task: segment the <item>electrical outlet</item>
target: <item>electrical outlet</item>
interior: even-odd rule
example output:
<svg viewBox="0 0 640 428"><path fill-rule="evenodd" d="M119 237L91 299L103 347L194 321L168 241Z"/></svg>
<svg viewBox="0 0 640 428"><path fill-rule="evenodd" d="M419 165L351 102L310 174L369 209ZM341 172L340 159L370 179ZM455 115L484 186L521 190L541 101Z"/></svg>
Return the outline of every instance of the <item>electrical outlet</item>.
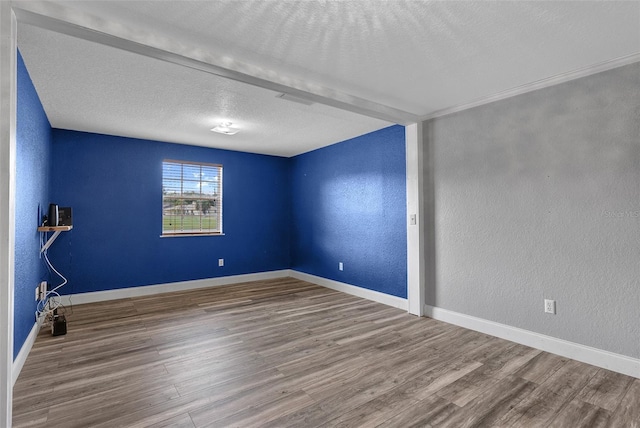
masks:
<svg viewBox="0 0 640 428"><path fill-rule="evenodd" d="M224 265L224 259L220 258L219 260L218 258L218 265L219 267L223 267Z"/></svg>
<svg viewBox="0 0 640 428"><path fill-rule="evenodd" d="M37 286L35 289L35 301L39 301L40 291L40 286Z"/></svg>
<svg viewBox="0 0 640 428"><path fill-rule="evenodd" d="M339 262L339 270L342 271L343 271L343 262Z"/></svg>
<svg viewBox="0 0 640 428"><path fill-rule="evenodd" d="M556 304L555 300L545 299L544 302L544 309L545 313L556 314Z"/></svg>
<svg viewBox="0 0 640 428"><path fill-rule="evenodd" d="M40 299L38 300L44 300L47 293L47 281L41 281L40 286Z"/></svg>

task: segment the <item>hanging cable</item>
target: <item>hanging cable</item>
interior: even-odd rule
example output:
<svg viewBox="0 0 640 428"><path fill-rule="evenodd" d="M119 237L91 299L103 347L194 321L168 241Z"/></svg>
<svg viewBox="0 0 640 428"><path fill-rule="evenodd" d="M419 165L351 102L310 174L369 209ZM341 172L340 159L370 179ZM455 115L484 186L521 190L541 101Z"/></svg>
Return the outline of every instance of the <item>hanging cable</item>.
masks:
<svg viewBox="0 0 640 428"><path fill-rule="evenodd" d="M62 306L60 294L56 291L68 283L68 280L53 266L48 257L48 250L44 250L42 254L48 269L56 274L63 282L46 292L44 298L38 302L36 309L36 318L40 318L43 314L48 315L52 314L56 309ZM41 249L44 241L43 238L44 232L40 238Z"/></svg>

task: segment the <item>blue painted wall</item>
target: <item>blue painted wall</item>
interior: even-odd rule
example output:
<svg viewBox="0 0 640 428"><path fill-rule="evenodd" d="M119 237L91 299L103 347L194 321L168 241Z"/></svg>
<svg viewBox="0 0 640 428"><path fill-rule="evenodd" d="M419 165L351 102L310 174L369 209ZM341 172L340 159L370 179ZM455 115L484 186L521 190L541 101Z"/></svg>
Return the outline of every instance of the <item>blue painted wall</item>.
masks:
<svg viewBox="0 0 640 428"><path fill-rule="evenodd" d="M73 207L74 230L60 236L50 251L52 262L70 281L61 292L65 294L79 293L284 269L290 266L290 212L289 159L277 157L104 135L53 129L52 199L60 205ZM162 176L162 159L194 161L223 164L223 236L179 237L161 238ZM225 258L225 267L218 267L218 258Z"/></svg>
<svg viewBox="0 0 640 428"><path fill-rule="evenodd" d="M292 269L405 298L407 293L406 244L406 175L404 126L394 126L291 158L292 208ZM344 271L338 271L338 262L344 262Z"/></svg>
<svg viewBox="0 0 640 428"><path fill-rule="evenodd" d="M105 290L290 268L401 297L406 297L406 205L404 127L395 126L289 159L284 158L71 131L53 129L53 151L52 198L57 204L74 207L74 230L61 235L50 253L53 263L70 278L64 294ZM161 238L161 164L163 159L188 160L224 164L224 236ZM225 267L217 267L217 258L225 258ZM341 260L346 269L341 272L336 268Z"/></svg>
<svg viewBox="0 0 640 428"><path fill-rule="evenodd" d="M19 92L22 135L28 135L29 143L20 143L19 166L23 181L19 183L19 222L16 244L17 257L16 306L16 343L22 343L33 323L33 290L44 273L38 255L37 206L51 202L74 208L74 230L61 234L49 253L53 263L70 280L61 293L72 294L293 268L299 271L406 298L406 204L404 127L394 126L288 159L277 157L57 129L51 129L21 61L20 80L29 82L29 91L21 84ZM221 163L224 167L224 236L161 238L162 159ZM225 267L217 267L218 258L225 258ZM344 271L338 271L338 262L344 262Z"/></svg>
<svg viewBox="0 0 640 428"><path fill-rule="evenodd" d="M46 211L49 201L49 184L51 149L51 127L24 63L18 52L17 77L17 118L16 141L16 205L15 262L14 317L14 360L20 350L35 322L36 305L33 291L42 279L48 279L46 270L39 256L39 235L36 229L39 224L39 209Z"/></svg>

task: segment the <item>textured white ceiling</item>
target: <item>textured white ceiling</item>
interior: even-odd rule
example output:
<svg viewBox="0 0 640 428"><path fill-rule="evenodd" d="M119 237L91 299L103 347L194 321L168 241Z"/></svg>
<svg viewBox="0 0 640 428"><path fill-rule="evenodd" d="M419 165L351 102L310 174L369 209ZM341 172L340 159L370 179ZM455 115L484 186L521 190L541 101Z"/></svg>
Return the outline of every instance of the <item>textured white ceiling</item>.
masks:
<svg viewBox="0 0 640 428"><path fill-rule="evenodd" d="M21 25L18 34L19 48L52 126L58 128L125 136L283 156L290 156L360 135L389 125L389 123L319 104L308 106L277 98L277 92L248 85L199 71L26 25ZM209 129L224 121L231 121L242 130L232 137L215 133Z"/></svg>
<svg viewBox="0 0 640 428"><path fill-rule="evenodd" d="M421 116L477 100L522 85L640 52L640 1L515 1L511 2L397 1L78 1L54 1L62 7L90 15L117 26L155 34L198 50L212 52L227 61L249 64L274 75L290 77ZM274 100L275 93L118 50L20 25L18 43L53 126L283 155L293 155L389 125L385 122L315 104L310 107ZM207 127L224 115L246 128L234 137L212 136Z"/></svg>

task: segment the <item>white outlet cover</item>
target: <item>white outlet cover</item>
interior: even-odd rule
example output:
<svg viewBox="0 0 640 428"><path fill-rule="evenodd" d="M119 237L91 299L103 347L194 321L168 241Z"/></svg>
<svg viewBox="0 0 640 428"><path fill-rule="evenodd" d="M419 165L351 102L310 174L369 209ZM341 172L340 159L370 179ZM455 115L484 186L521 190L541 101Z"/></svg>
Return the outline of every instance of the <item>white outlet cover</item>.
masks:
<svg viewBox="0 0 640 428"><path fill-rule="evenodd" d="M556 304L555 300L548 299L544 299L544 307L545 313L556 314Z"/></svg>

